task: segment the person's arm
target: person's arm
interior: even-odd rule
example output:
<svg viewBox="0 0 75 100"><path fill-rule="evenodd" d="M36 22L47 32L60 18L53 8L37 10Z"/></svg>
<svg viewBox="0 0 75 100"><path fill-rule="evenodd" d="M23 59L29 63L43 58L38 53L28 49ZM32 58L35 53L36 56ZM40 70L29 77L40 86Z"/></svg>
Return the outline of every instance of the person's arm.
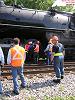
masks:
<svg viewBox="0 0 75 100"><path fill-rule="evenodd" d="M51 63L53 61L54 57L55 49L54 51L54 46L52 46L51 49Z"/></svg>
<svg viewBox="0 0 75 100"><path fill-rule="evenodd" d="M65 50L63 50L63 54L65 57Z"/></svg>
<svg viewBox="0 0 75 100"><path fill-rule="evenodd" d="M51 44L49 44L49 51L52 52L52 49L53 45Z"/></svg>
<svg viewBox="0 0 75 100"><path fill-rule="evenodd" d="M63 45L63 54L65 57L65 49Z"/></svg>
<svg viewBox="0 0 75 100"><path fill-rule="evenodd" d="M7 58L7 64L11 64L11 51L9 50Z"/></svg>
<svg viewBox="0 0 75 100"><path fill-rule="evenodd" d="M64 57L65 55L65 49L63 44L62 46L62 51Z"/></svg>
<svg viewBox="0 0 75 100"><path fill-rule="evenodd" d="M24 57L24 62L26 59L26 52L25 50Z"/></svg>
<svg viewBox="0 0 75 100"><path fill-rule="evenodd" d="M47 52L49 49L49 43L44 51L45 52Z"/></svg>
<svg viewBox="0 0 75 100"><path fill-rule="evenodd" d="M3 67L5 62L4 60L4 56L1 46L0 48L0 52L1 60L0 58L1 64Z"/></svg>

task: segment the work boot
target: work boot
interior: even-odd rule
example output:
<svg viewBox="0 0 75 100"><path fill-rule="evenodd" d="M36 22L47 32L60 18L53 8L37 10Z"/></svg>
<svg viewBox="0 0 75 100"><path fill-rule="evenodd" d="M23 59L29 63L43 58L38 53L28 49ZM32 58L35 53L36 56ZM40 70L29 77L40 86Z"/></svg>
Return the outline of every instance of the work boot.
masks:
<svg viewBox="0 0 75 100"><path fill-rule="evenodd" d="M2 93L4 92L0 92L0 95L4 94Z"/></svg>
<svg viewBox="0 0 75 100"><path fill-rule="evenodd" d="M53 82L56 83L60 83L60 79L54 79Z"/></svg>
<svg viewBox="0 0 75 100"><path fill-rule="evenodd" d="M65 77L62 75L61 78L62 79Z"/></svg>
<svg viewBox="0 0 75 100"><path fill-rule="evenodd" d="M19 95L19 91L12 90L14 91L12 92L16 95Z"/></svg>

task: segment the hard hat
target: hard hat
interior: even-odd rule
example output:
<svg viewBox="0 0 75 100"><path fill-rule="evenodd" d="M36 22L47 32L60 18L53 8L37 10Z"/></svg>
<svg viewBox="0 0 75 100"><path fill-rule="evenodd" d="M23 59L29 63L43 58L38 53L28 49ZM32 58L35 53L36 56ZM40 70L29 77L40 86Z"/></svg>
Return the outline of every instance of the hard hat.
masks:
<svg viewBox="0 0 75 100"><path fill-rule="evenodd" d="M52 39L53 40L59 41L57 40L59 40L57 36L53 36Z"/></svg>

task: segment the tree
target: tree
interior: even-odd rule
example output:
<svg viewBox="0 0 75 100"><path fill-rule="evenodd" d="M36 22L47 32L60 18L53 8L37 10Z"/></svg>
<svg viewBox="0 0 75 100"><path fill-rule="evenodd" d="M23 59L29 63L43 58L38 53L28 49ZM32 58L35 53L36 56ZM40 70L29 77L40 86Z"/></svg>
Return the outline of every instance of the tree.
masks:
<svg viewBox="0 0 75 100"><path fill-rule="evenodd" d="M11 0L4 0L5 2L5 4L9 5L13 3L15 1Z"/></svg>
<svg viewBox="0 0 75 100"><path fill-rule="evenodd" d="M72 5L68 5L64 6L60 6L60 7L57 6L54 8L60 11L72 12L74 10Z"/></svg>
<svg viewBox="0 0 75 100"><path fill-rule="evenodd" d="M5 0L5 3L9 5L15 3L24 7L32 9L45 10L49 10L47 9L51 8L52 5L55 0ZM65 6L63 6L57 7L57 6L53 9L57 9L59 11L63 11L72 12L73 11L74 13L75 9L73 9L73 6L69 5Z"/></svg>
<svg viewBox="0 0 75 100"><path fill-rule="evenodd" d="M17 4L22 5L27 8L35 9L42 10L47 10L50 6L51 8L52 3L53 5L53 0L5 0L5 3L9 5L10 4L11 4L16 1Z"/></svg>

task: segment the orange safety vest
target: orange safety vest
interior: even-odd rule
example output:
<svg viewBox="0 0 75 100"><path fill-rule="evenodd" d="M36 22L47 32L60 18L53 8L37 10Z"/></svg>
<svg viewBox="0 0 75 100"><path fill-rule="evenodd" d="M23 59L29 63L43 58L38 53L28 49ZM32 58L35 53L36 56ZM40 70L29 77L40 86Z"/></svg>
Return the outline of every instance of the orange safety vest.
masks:
<svg viewBox="0 0 75 100"><path fill-rule="evenodd" d="M23 47L16 45L18 46L14 46L14 47L10 49L11 55L11 65L14 67L20 67L23 63L24 65L25 55L25 49Z"/></svg>
<svg viewBox="0 0 75 100"><path fill-rule="evenodd" d="M35 52L39 53L39 45L37 43L35 48L34 51Z"/></svg>

